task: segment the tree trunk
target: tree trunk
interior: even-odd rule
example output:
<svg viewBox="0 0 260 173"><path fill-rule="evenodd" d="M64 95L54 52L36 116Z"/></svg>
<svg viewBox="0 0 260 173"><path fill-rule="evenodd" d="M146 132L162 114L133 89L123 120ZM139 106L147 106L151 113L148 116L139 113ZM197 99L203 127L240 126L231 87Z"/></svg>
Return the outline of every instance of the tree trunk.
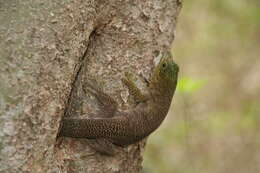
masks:
<svg viewBox="0 0 260 173"><path fill-rule="evenodd" d="M174 37L174 32L176 21L181 5L179 0L124 1L116 0L68 0L64 1L56 0L10 0L6 1L0 0L0 173L29 172L117 172L141 172L142 153L144 146L144 141L119 150L117 154L112 157L101 155L88 146L88 140L84 139L60 138L56 140L61 118L65 116L79 116L83 117L87 114L93 112L97 109L97 103L93 97L86 95L82 89L86 81L95 79L100 86L118 102L121 109L128 109L131 105L126 98L127 90L121 83L119 79L128 71L148 77L151 72L155 55L160 50L169 49Z"/></svg>

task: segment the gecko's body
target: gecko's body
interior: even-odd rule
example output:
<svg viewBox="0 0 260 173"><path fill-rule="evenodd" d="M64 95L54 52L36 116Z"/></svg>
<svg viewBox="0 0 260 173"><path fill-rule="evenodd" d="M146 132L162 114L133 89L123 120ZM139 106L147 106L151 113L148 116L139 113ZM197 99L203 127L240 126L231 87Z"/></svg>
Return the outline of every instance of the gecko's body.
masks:
<svg viewBox="0 0 260 173"><path fill-rule="evenodd" d="M157 129L164 119L167 114L177 85L178 67L174 62L169 52L167 52L162 57L159 63L155 68L150 81L147 95L143 95L141 92L132 81L129 76L121 81L128 87L129 91L139 103L136 107L130 110L122 112L117 110L117 105L113 99L101 91L92 87L91 91L99 101L103 109L101 112L106 113L105 118L74 119L70 118L63 119L61 129L58 136L72 137L77 138L99 139L99 138L108 140L113 143L119 145L126 145L134 143L144 138Z"/></svg>

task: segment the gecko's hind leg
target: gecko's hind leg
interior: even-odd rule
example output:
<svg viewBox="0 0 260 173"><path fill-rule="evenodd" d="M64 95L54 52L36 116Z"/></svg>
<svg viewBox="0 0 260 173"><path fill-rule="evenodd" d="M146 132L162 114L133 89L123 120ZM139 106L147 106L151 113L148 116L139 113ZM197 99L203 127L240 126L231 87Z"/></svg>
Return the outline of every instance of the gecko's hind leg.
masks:
<svg viewBox="0 0 260 173"><path fill-rule="evenodd" d="M114 114L117 109L118 105L117 103L112 97L105 93L103 91L100 87L96 87L100 85L96 84L95 84L96 86L93 85L89 83L87 83L83 88L84 92L86 93L88 92L92 94L97 99L100 109L100 111L98 117L110 118L113 117Z"/></svg>

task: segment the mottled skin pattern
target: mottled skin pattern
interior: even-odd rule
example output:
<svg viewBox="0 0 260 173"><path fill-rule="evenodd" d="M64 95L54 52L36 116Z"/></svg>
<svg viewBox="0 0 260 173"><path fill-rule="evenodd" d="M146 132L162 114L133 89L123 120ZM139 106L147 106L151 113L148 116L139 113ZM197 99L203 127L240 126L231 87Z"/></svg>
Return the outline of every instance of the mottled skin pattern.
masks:
<svg viewBox="0 0 260 173"><path fill-rule="evenodd" d="M103 118L87 119L79 119L67 118L62 120L62 125L58 136L78 138L99 139L105 139L117 145L124 146L134 143L146 137L159 127L167 114L176 88L179 68L174 62L170 53L166 52L162 56L159 63L155 68L149 83L148 94L144 95L135 85L129 74L126 74L126 78L122 79L122 81L128 88L130 93L138 103L135 108L123 112L117 110L117 104L111 97L104 93L99 89L94 88L93 86L89 86L87 90L95 96L98 100L102 109L101 113L107 114L101 117Z"/></svg>

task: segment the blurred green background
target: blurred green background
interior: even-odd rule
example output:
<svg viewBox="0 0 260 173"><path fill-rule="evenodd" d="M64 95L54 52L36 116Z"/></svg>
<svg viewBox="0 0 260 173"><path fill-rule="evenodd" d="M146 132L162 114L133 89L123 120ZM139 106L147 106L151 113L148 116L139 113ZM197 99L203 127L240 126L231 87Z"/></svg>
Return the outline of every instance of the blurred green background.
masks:
<svg viewBox="0 0 260 173"><path fill-rule="evenodd" d="M178 86L171 109L166 119L161 127L149 137L148 144L146 148L143 166L145 173L260 173L260 167L260 0L204 0L188 1L183 1L183 7L179 18L178 25L172 51L175 59L179 65L181 70Z"/></svg>

